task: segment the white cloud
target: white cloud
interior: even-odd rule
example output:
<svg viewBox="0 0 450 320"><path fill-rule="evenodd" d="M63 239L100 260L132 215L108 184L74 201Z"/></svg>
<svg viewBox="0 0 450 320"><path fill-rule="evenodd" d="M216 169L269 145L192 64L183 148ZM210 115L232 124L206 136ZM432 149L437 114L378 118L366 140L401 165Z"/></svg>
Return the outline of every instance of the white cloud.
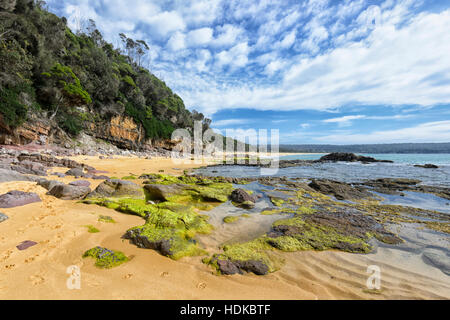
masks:
<svg viewBox="0 0 450 320"><path fill-rule="evenodd" d="M392 130L382 131L378 131L367 134L344 134L330 135L317 138L314 140L326 143L346 144L363 143L398 143L415 141L413 142L446 142L450 141L450 121L439 121L437 122L430 122L418 125L414 127Z"/></svg>
<svg viewBox="0 0 450 320"><path fill-rule="evenodd" d="M177 51L185 48L187 46L186 45L185 41L186 37L183 33L179 32L176 32L176 33L172 35L168 42L168 46L171 51Z"/></svg>
<svg viewBox="0 0 450 320"><path fill-rule="evenodd" d="M236 125L240 125L249 123L249 120L247 119L227 119L225 120L221 120L215 121L211 124L215 127L223 127Z"/></svg>
<svg viewBox="0 0 450 320"><path fill-rule="evenodd" d="M186 37L186 40L189 45L190 46L195 47L199 46L203 46L211 42L213 34L213 29L209 28L199 28L201 29L196 29L189 32Z"/></svg>

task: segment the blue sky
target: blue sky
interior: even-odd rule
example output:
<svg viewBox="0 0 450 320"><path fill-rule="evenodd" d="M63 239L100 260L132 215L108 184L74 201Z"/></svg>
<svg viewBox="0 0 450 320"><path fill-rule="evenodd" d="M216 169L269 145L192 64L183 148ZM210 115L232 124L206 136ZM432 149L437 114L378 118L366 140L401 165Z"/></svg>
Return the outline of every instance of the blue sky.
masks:
<svg viewBox="0 0 450 320"><path fill-rule="evenodd" d="M76 30L80 19L94 19L108 41L119 46L118 34L122 32L131 37L147 41L151 48L147 63L151 71L162 79L181 96L189 109L196 109L213 119L213 127L220 129L280 129L281 143L307 143L328 144L414 142L450 142L450 1L446 0L311 0L307 1L241 0L150 0L48 0L49 9L58 15L67 17L71 28Z"/></svg>

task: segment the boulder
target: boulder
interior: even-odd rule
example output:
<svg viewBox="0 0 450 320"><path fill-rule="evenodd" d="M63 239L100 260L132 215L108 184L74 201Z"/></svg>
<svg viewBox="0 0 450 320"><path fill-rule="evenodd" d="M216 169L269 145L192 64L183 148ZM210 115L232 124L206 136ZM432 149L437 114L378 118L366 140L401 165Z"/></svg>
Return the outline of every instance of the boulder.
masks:
<svg viewBox="0 0 450 320"><path fill-rule="evenodd" d="M91 191L90 187L78 186L68 185L62 184L64 185L57 185L50 190L47 194L53 196L62 200L79 200L85 198Z"/></svg>
<svg viewBox="0 0 450 320"><path fill-rule="evenodd" d="M15 171L14 171L7 169L0 169L0 183L6 182L17 181L30 181L30 178L27 177Z"/></svg>
<svg viewBox="0 0 450 320"><path fill-rule="evenodd" d="M84 170L81 168L74 168L69 170L65 173L67 176L84 177Z"/></svg>
<svg viewBox="0 0 450 320"><path fill-rule="evenodd" d="M343 182L340 182L323 179L318 180L314 179L308 186L321 193L329 195L333 195L336 199L341 200L345 200L360 199L372 197L372 194L365 190L361 188L355 188L350 185Z"/></svg>
<svg viewBox="0 0 450 320"><path fill-rule="evenodd" d="M146 198L142 187L130 181L114 179L115 180L107 180L100 184L93 192L89 194L87 198L94 198L117 197L129 197Z"/></svg>
<svg viewBox="0 0 450 320"><path fill-rule="evenodd" d="M230 197L230 199L234 202L238 204L249 203L253 203L253 205L256 201L256 198L253 196L249 194L243 189L235 189L232 193Z"/></svg>
<svg viewBox="0 0 450 320"><path fill-rule="evenodd" d="M0 213L0 223L6 221L8 219L10 218L6 215L2 213Z"/></svg>
<svg viewBox="0 0 450 320"><path fill-rule="evenodd" d="M181 193L188 188L189 188L189 186L180 184L164 185L154 184L148 184L144 186L144 187L150 200L152 200L167 201L170 197Z"/></svg>
<svg viewBox="0 0 450 320"><path fill-rule="evenodd" d="M10 208L27 205L28 204L37 202L41 202L41 200L39 196L35 193L31 193L20 191L11 191L7 193L0 196L0 208Z"/></svg>
<svg viewBox="0 0 450 320"><path fill-rule="evenodd" d="M264 275L268 274L269 270L269 268L267 265L260 261L253 260L249 260L245 261L239 261L234 263L241 269L247 272L251 272L257 275Z"/></svg>
<svg viewBox="0 0 450 320"><path fill-rule="evenodd" d="M42 179L38 181L37 184L42 187L49 191L50 190L54 187L58 185L64 185L64 183L59 181L54 180L50 180Z"/></svg>
<svg viewBox="0 0 450 320"><path fill-rule="evenodd" d="M218 268L222 275L227 275L242 274L242 272L234 263L229 260L217 260L217 262Z"/></svg>
<svg viewBox="0 0 450 320"><path fill-rule="evenodd" d="M70 182L69 185L76 186L90 187L91 183L89 181L85 180L75 180L77 181Z"/></svg>

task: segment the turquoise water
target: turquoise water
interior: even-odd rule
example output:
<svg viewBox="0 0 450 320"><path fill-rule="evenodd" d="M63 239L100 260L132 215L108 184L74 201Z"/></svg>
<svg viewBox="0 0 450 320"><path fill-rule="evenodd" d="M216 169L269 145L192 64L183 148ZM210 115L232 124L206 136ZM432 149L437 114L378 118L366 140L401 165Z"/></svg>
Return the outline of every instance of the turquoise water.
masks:
<svg viewBox="0 0 450 320"><path fill-rule="evenodd" d="M372 157L376 159L383 160L391 160L396 163L413 164L427 164L429 163L439 165L450 165L450 154L360 154L362 155ZM280 159L285 160L317 160L324 155L322 154L307 154L303 155L295 155L280 157Z"/></svg>
<svg viewBox="0 0 450 320"><path fill-rule="evenodd" d="M311 179L315 178L328 179L347 182L361 182L367 180L382 178L402 178L417 179L426 185L432 185L450 187L450 154L366 154L369 156L382 160L391 160L395 163L379 163L363 164L359 162L350 163L342 162L317 163L313 164L279 169L273 174L276 176L283 176L293 178L300 178ZM206 175L234 177L259 177L264 174L260 168L254 167L232 166L223 166L221 167L212 167L199 169L195 172ZM280 159L289 160L299 159L306 160L315 160L320 158L323 154L309 154L305 155L296 155L283 157ZM417 164L426 164L429 163L439 165L439 169L427 169L413 167Z"/></svg>

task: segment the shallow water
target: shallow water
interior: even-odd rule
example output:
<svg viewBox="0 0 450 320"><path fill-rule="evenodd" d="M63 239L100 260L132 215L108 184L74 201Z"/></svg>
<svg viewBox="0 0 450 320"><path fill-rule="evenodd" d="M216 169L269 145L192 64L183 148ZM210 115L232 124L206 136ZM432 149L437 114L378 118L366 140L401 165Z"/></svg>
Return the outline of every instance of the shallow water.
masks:
<svg viewBox="0 0 450 320"><path fill-rule="evenodd" d="M424 185L450 187L450 165L446 165L442 166L438 169L431 169L417 168L410 164L398 163L375 163L371 164L353 163L319 163L305 166L301 166L286 168L282 168L273 176L285 176L291 178L303 178L310 179L314 178L318 179L322 178L346 182L361 182L367 180L382 178L405 178L421 180ZM261 169L257 167L233 166L223 166L221 167L212 167L197 169L196 173L208 176L243 177L261 177Z"/></svg>

